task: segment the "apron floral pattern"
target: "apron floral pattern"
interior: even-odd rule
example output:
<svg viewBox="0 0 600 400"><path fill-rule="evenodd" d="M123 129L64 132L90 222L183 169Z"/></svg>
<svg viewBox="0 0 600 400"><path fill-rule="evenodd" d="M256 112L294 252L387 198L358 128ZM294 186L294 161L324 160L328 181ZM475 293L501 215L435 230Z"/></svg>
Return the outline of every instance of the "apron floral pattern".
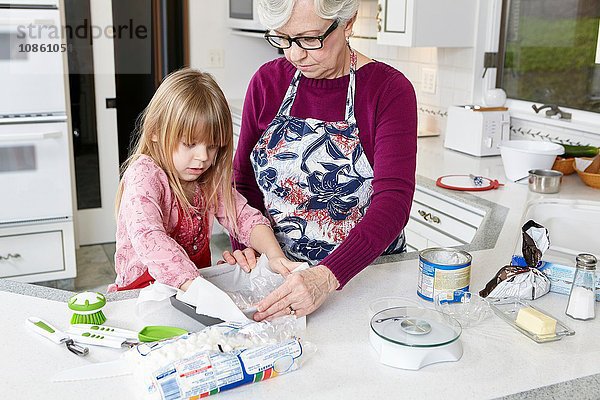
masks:
<svg viewBox="0 0 600 400"><path fill-rule="evenodd" d="M294 75L277 115L259 139L251 154L251 161L259 187L263 194L266 208L273 223L275 234L283 250L289 258L299 261L319 262L332 252L349 234L351 229L361 220L369 206L373 191L372 187L373 171L363 151L354 114L354 103L356 54L351 50L350 79L346 100L345 121L327 122L311 118L303 119L289 116L296 95L301 74L299 70ZM393 254L406 251L403 231L383 254Z"/></svg>

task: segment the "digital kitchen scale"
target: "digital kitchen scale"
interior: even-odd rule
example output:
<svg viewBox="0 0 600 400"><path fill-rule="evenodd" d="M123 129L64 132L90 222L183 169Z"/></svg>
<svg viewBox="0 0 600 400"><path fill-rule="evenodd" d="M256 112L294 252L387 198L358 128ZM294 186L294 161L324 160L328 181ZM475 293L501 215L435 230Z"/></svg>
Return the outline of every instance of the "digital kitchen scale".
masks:
<svg viewBox="0 0 600 400"><path fill-rule="evenodd" d="M371 344L379 356L379 361L383 364L398 368L410 370L417 370L427 365L442 362L458 361L462 357L463 351L462 344L459 339L462 329L458 321L437 311L418 307L405 306L389 308L378 312L371 318L369 338Z"/></svg>

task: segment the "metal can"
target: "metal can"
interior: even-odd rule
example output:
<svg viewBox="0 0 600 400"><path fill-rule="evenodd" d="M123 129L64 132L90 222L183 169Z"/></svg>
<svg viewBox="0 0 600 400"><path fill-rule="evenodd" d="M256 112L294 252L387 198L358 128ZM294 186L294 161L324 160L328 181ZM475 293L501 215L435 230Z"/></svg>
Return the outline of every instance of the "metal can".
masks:
<svg viewBox="0 0 600 400"><path fill-rule="evenodd" d="M418 296L429 301L433 301L436 295L442 292L459 291L469 291L472 255L464 251L451 248L428 248L419 252L419 273L417 291Z"/></svg>

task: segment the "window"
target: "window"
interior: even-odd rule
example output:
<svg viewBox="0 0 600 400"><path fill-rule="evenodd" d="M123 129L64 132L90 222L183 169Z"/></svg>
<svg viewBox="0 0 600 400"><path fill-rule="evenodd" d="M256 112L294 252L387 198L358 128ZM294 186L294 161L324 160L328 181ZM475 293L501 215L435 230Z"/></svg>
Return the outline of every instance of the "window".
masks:
<svg viewBox="0 0 600 400"><path fill-rule="evenodd" d="M497 87L502 87L510 98L545 104L556 104L560 106L591 112L600 113L600 64L595 63L599 38L600 0L504 0L499 57L503 57L503 65L497 76Z"/></svg>

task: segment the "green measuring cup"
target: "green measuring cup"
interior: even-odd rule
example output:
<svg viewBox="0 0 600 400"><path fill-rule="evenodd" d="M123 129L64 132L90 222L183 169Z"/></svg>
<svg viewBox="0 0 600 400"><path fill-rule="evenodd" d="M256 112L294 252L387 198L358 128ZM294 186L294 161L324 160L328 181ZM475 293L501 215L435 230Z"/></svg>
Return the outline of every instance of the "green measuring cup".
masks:
<svg viewBox="0 0 600 400"><path fill-rule="evenodd" d="M139 331L138 335L138 339L142 342L153 342L171 338L182 335L189 332L188 331L180 328L167 326L146 326Z"/></svg>

